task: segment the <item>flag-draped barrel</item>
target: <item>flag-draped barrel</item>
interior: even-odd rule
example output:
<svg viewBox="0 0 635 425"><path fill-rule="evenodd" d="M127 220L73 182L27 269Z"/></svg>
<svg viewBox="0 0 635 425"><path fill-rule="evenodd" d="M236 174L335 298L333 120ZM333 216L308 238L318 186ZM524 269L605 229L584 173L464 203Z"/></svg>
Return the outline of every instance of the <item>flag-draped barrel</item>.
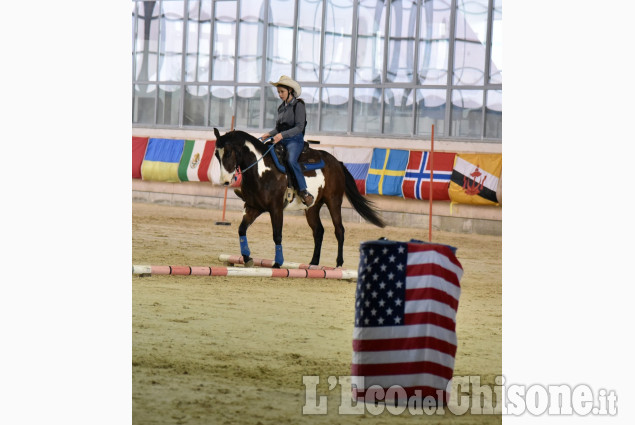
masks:
<svg viewBox="0 0 635 425"><path fill-rule="evenodd" d="M404 242L378 240L361 243L355 306L355 320L353 336L353 355L351 369L353 398L368 400L368 391L375 393L373 398L378 399L376 389L389 400L398 399L400 403L414 396L418 398L433 397L436 402L445 403L449 400L448 384L452 377L457 344L455 329L463 269L455 255L456 249L447 245L427 243L418 241ZM403 391L388 390L395 386L401 387Z"/></svg>
<svg viewBox="0 0 635 425"><path fill-rule="evenodd" d="M402 184L408 162L409 151L405 150L393 149L374 148L369 171L366 182L366 194L372 194L398 196L402 196Z"/></svg>
<svg viewBox="0 0 635 425"><path fill-rule="evenodd" d="M430 152L424 151L410 151L409 159L402 187L404 198L421 199L430 199L430 179L431 175L430 160ZM433 165L433 200L437 201L444 200L449 200L448 190L456 153L438 152L434 152Z"/></svg>

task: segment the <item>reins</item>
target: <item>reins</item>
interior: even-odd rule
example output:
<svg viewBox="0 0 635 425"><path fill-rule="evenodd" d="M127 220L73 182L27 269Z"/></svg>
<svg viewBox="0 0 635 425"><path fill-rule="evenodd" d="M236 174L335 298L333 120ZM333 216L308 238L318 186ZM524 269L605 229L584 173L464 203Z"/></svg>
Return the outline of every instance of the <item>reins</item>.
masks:
<svg viewBox="0 0 635 425"><path fill-rule="evenodd" d="M238 166L237 169L238 170L242 173L246 172L249 169L255 165L265 157L275 145L276 144L272 144L266 152L256 161L243 170L239 170ZM261 137L260 139L259 137L258 140L262 141ZM266 139L267 141L273 138L268 138L270 139Z"/></svg>

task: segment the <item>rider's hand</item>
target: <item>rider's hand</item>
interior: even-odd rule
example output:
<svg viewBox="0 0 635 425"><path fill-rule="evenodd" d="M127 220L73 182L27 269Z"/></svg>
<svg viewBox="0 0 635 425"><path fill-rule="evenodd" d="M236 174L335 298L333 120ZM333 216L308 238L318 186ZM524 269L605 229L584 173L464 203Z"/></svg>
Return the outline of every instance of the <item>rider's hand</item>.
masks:
<svg viewBox="0 0 635 425"><path fill-rule="evenodd" d="M269 133L265 133L260 136L260 137L261 140L265 140L269 138L270 138L270 137Z"/></svg>
<svg viewBox="0 0 635 425"><path fill-rule="evenodd" d="M276 134L273 138L274 143L276 143L283 139L283 138L281 134L282 133L277 133L279 134Z"/></svg>

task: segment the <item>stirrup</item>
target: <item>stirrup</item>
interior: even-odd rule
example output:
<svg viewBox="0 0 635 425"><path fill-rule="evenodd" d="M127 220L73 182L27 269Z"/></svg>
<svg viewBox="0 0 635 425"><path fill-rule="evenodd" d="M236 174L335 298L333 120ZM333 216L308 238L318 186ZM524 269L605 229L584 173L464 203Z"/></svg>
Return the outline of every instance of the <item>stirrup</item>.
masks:
<svg viewBox="0 0 635 425"><path fill-rule="evenodd" d="M287 188L286 191L285 198L286 196L286 201L290 203L292 202L295 196L294 191L292 188Z"/></svg>

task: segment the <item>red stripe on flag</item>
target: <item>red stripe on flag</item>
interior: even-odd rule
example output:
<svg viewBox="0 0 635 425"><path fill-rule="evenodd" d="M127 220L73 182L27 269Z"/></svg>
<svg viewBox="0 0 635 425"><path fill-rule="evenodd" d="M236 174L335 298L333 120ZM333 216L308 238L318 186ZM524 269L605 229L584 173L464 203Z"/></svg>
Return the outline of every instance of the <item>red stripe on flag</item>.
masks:
<svg viewBox="0 0 635 425"><path fill-rule="evenodd" d="M439 376L448 380L452 378L453 369L434 362L426 361L420 361L416 362L393 363L371 364L351 364L351 375L356 376L378 376L395 375L418 374L425 373Z"/></svg>
<svg viewBox="0 0 635 425"><path fill-rule="evenodd" d="M366 182L367 181L359 179L361 180L355 180L356 185L360 194L365 195L366 193Z"/></svg>
<svg viewBox="0 0 635 425"><path fill-rule="evenodd" d="M138 137L132 136L132 178L141 179L141 167L145 154L149 138L147 137Z"/></svg>
<svg viewBox="0 0 635 425"><path fill-rule="evenodd" d="M451 248L443 245L433 244L422 244L408 243L408 252L410 253L415 252L434 251L446 257L451 262L457 266L462 268L461 262L459 262Z"/></svg>
<svg viewBox="0 0 635 425"><path fill-rule="evenodd" d="M212 159L214 155L216 140L207 140L205 146L201 160L198 170L198 175L199 181L210 181L208 174L208 170Z"/></svg>
<svg viewBox="0 0 635 425"><path fill-rule="evenodd" d="M451 319L447 317L440 315L436 313L428 312L419 312L417 313L413 313L405 314L404 323L405 325L426 324L430 324L438 326L447 329L451 331L455 331L455 322Z"/></svg>
<svg viewBox="0 0 635 425"><path fill-rule="evenodd" d="M445 341L432 337L414 337L410 338L379 339L373 340L365 340L353 339L353 350L357 352L391 351L400 350L427 349L433 349L440 352L454 356L456 352L456 346Z"/></svg>
<svg viewBox="0 0 635 425"><path fill-rule="evenodd" d="M459 280L455 273L437 264L429 263L422 264L417 264L407 265L407 269L406 272L407 276L421 276L430 275L438 277L443 279L459 287L460 287Z"/></svg>
<svg viewBox="0 0 635 425"><path fill-rule="evenodd" d="M404 180L402 187L403 193L404 198L418 199L415 193L415 186L416 182L411 180Z"/></svg>
<svg viewBox="0 0 635 425"><path fill-rule="evenodd" d="M456 311L458 307L458 301L447 293L438 289L434 288L418 288L414 289L406 289L406 300L434 300L448 305Z"/></svg>

